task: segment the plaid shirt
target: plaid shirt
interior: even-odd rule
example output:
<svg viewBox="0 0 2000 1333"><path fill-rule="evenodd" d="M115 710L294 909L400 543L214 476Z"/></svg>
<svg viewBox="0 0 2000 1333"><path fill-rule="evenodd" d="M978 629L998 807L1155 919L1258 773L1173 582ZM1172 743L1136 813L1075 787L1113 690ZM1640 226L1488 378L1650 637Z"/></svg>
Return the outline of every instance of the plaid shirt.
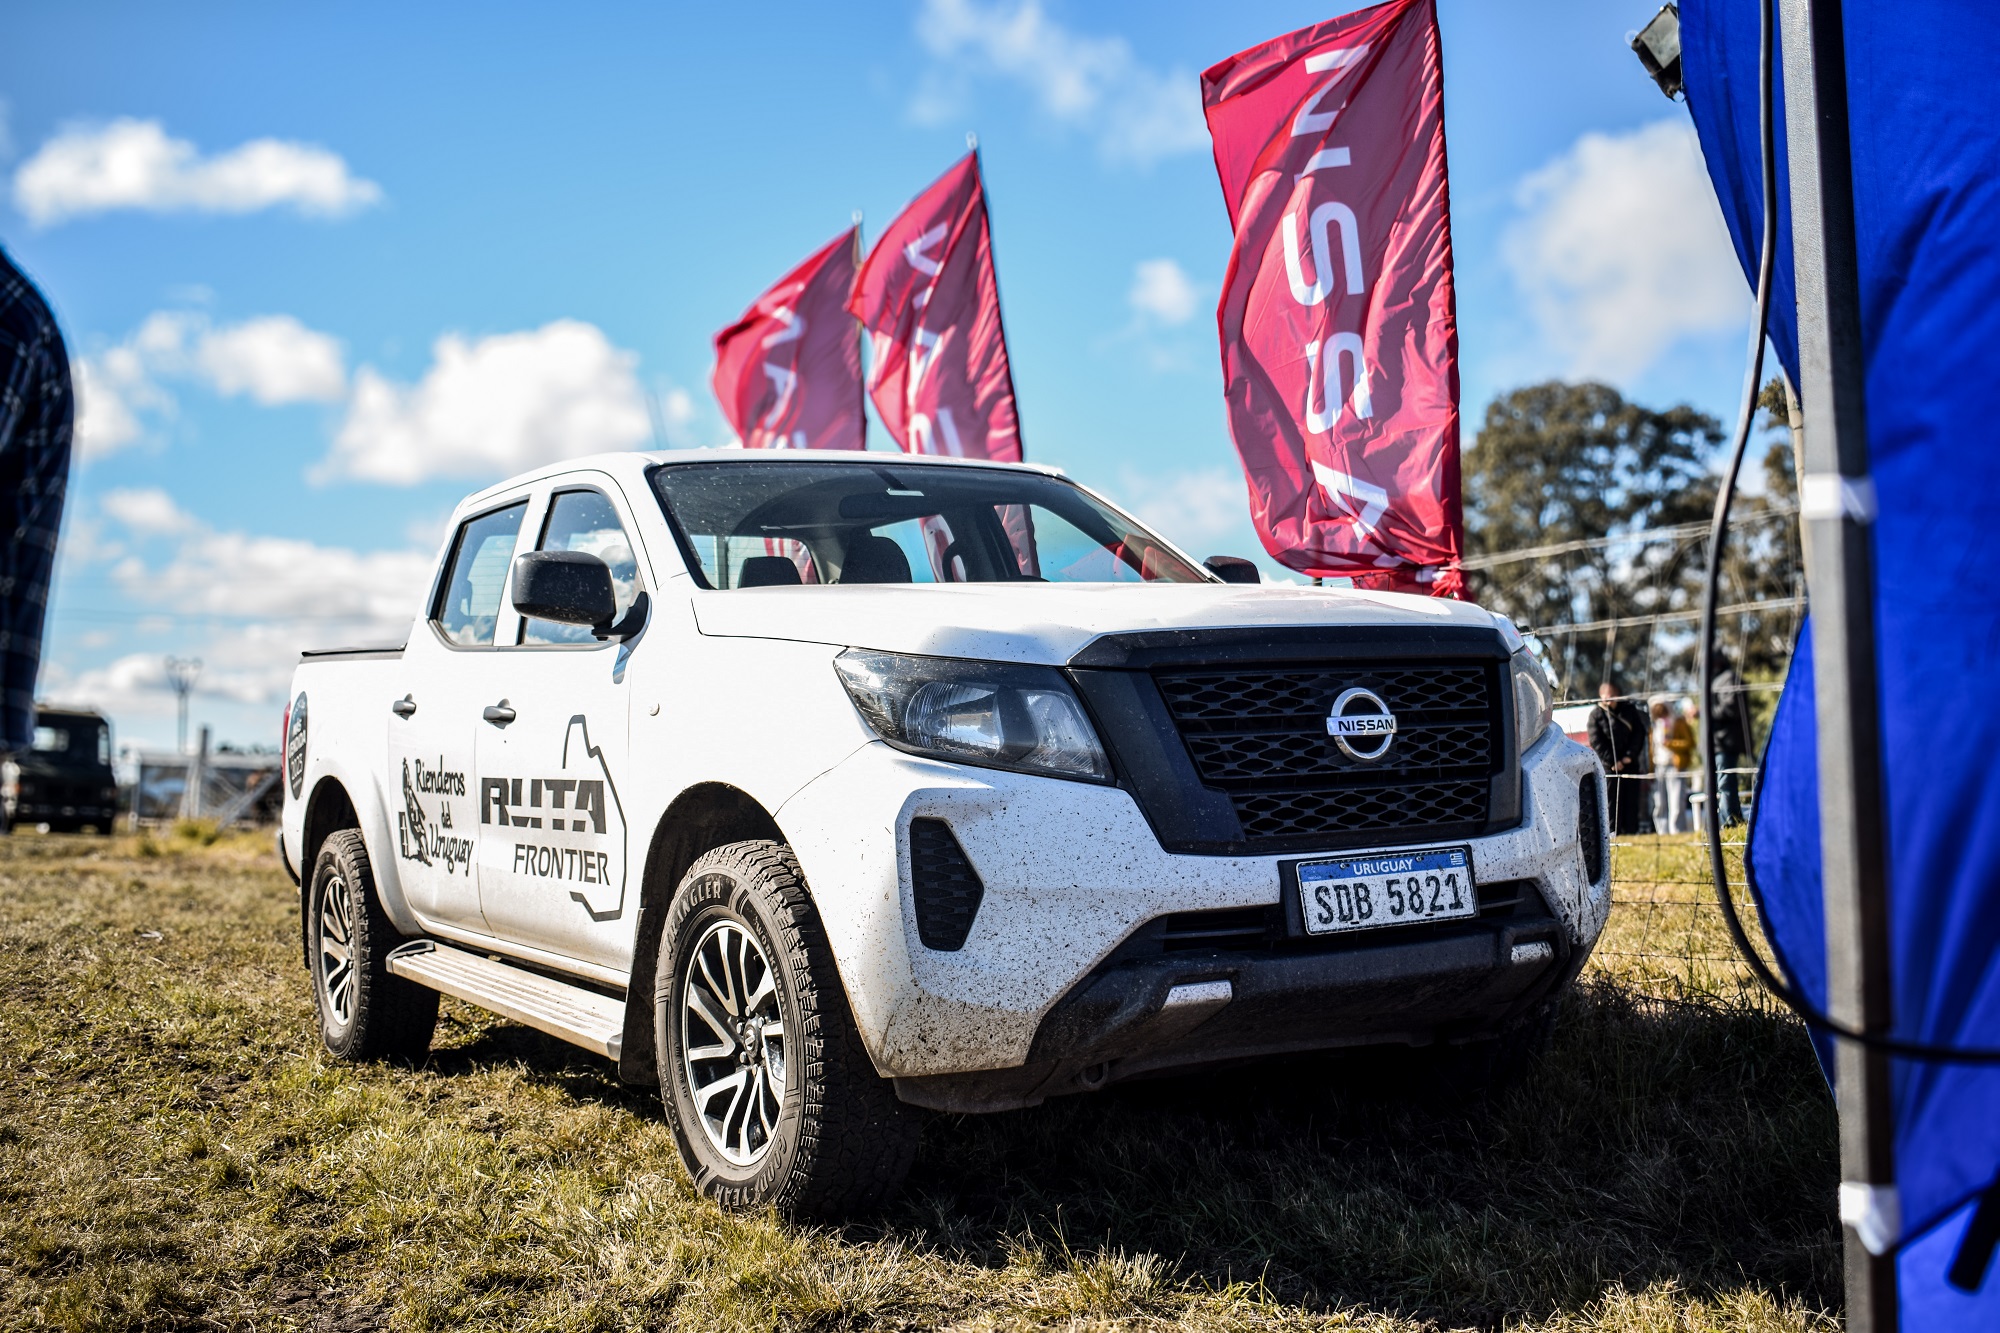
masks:
<svg viewBox="0 0 2000 1333"><path fill-rule="evenodd" d="M23 749L32 741L36 682L44 623L70 463L74 408L68 359L60 332L40 294L0 249L0 532L5 538L0 544L0 749Z"/></svg>

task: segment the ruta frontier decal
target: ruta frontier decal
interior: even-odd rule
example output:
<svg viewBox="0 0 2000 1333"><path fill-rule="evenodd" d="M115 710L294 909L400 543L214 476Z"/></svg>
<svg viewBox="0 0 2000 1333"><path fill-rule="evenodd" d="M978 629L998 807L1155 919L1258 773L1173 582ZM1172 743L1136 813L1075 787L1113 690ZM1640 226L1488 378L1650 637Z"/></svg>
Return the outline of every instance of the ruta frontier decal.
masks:
<svg viewBox="0 0 2000 1333"><path fill-rule="evenodd" d="M428 866L441 864L448 875L462 869L470 878L473 848L472 840L455 836L452 804L447 797L467 795L464 773L446 770L441 759L434 769L420 759L403 761L402 771L403 808L397 815L400 857ZM436 822L429 820L423 796L438 796Z"/></svg>
<svg viewBox="0 0 2000 1333"><path fill-rule="evenodd" d="M622 913L626 876L626 824L618 794L600 748L590 744L586 716L578 714L569 719L558 770L538 776L482 776L479 783L480 824L513 830L515 838L502 860L514 874L568 884L570 896L597 921L616 920Z"/></svg>

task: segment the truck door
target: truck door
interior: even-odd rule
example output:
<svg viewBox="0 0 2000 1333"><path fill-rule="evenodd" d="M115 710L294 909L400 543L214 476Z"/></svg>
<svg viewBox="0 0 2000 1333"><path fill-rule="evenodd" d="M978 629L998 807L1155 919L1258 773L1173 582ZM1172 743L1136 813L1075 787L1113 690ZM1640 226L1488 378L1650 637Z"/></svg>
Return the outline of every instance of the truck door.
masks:
<svg viewBox="0 0 2000 1333"><path fill-rule="evenodd" d="M627 963L639 895L620 790L627 776L628 732L627 664L637 640L598 640L588 628L523 617L516 642L495 652L494 698L475 701L486 711L476 730L481 834L477 856L482 910L494 936L580 960L619 968ZM606 477L601 486L557 482L533 549L586 552L601 557L610 568L621 622L644 591L640 562L614 487Z"/></svg>
<svg viewBox="0 0 2000 1333"><path fill-rule="evenodd" d="M505 585L527 508L527 499L519 499L466 520L458 527L425 625L413 633L402 657L402 694L388 702L388 766L384 790L394 814L395 856L406 899L420 918L441 926L485 933L472 861L479 833L473 768L480 703L466 686L493 660L496 627L503 617Z"/></svg>

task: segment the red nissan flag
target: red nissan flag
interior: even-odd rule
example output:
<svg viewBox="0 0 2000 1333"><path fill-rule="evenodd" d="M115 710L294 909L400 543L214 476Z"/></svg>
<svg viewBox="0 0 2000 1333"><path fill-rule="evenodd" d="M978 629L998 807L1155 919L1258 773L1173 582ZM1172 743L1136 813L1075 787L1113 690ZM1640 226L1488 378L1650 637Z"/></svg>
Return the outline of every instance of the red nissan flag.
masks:
<svg viewBox="0 0 2000 1333"><path fill-rule="evenodd" d="M1462 535L1456 326L1442 109L1440 52L1434 0L1395 0L1286 35L1218 63L1203 75L1203 102L1235 237L1218 313L1230 429L1247 477L1254 521L1271 556L1308 575L1352 578L1357 586L1459 595Z"/></svg>
<svg viewBox="0 0 2000 1333"><path fill-rule="evenodd" d="M850 308L871 336L874 355L868 389L886 427L906 452L1018 461L1022 456L1011 376L1001 319L989 228L976 151L969 154L915 200L884 230L860 271Z"/></svg>
<svg viewBox="0 0 2000 1333"><path fill-rule="evenodd" d="M847 306L854 282L859 242L858 226L841 234L765 292L735 323L714 335L717 359L711 382L725 415L746 448L863 449L866 443L858 330Z"/></svg>

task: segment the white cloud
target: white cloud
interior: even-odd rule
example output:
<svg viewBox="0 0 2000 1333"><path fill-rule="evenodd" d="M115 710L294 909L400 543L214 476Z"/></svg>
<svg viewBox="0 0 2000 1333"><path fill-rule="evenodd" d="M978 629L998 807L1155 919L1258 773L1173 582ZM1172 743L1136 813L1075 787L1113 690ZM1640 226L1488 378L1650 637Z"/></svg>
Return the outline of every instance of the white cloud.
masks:
<svg viewBox="0 0 2000 1333"><path fill-rule="evenodd" d="M432 552L412 549L364 552L291 538L219 531L184 511L163 490L137 489L108 492L99 505L133 545L105 545L112 582L134 603L154 608L171 618L150 627L156 631L193 622L203 629L189 644L205 665L196 690L210 699L260 706L280 706L301 647L330 643L400 643L410 627L432 568ZM46 696L105 708L119 715L170 716L173 705L158 654L128 653L107 664L79 670L52 659L43 684Z"/></svg>
<svg viewBox="0 0 2000 1333"><path fill-rule="evenodd" d="M1093 37L1076 33L1046 15L1037 0L983 4L978 0L924 0L916 23L919 40L940 63L925 78L912 105L913 115L929 124L949 120L961 110L963 86L974 76L994 73L1025 85L1042 111L1054 121L1090 132L1107 158L1143 163L1207 147L1208 138L1200 104L1198 76L1186 70L1158 71L1143 64L1123 37Z"/></svg>
<svg viewBox="0 0 2000 1333"><path fill-rule="evenodd" d="M1545 340L1567 360L1568 374L1620 379L1640 374L1682 337L1739 329L1751 303L1745 280L1730 244L1692 129L1680 121L1662 121L1625 134L1584 133L1568 151L1522 179L1515 196L1525 215L1504 236L1503 255Z"/></svg>
<svg viewBox="0 0 2000 1333"><path fill-rule="evenodd" d="M132 346L120 346L98 355L79 356L73 364L78 407L73 439L83 462L94 462L140 441L147 431L141 414L171 411L173 400L149 376L140 353Z"/></svg>
<svg viewBox="0 0 2000 1333"><path fill-rule="evenodd" d="M107 515L138 536L176 535L192 531L200 526L163 490L158 488L134 488L109 491L99 499L99 505Z"/></svg>
<svg viewBox="0 0 2000 1333"><path fill-rule="evenodd" d="M84 461L95 461L147 438L151 419L173 416L179 404L161 380L195 379L224 396L248 396L265 406L340 399L345 391L344 351L338 339L309 328L289 315L262 316L231 325L211 326L207 315L189 311L155 311L125 341L75 360L81 414L76 432Z"/></svg>
<svg viewBox="0 0 2000 1333"><path fill-rule="evenodd" d="M696 418L697 410L693 397L683 388L670 388L663 398L663 415L667 425L675 427L687 426Z"/></svg>
<svg viewBox="0 0 2000 1333"><path fill-rule="evenodd" d="M47 226L78 216L124 209L157 212L247 213L285 205L310 216L340 217L381 201L382 191L374 182L354 176L338 153L310 144L266 138L205 158L190 141L169 137L159 121L121 118L104 125L73 125L60 131L19 167L14 177L14 206L37 225Z"/></svg>
<svg viewBox="0 0 2000 1333"><path fill-rule="evenodd" d="M1136 265L1133 284L1128 294L1129 302L1136 314L1169 326L1183 324L1194 316L1200 299L1200 290L1175 260L1164 258L1142 261Z"/></svg>
<svg viewBox="0 0 2000 1333"><path fill-rule="evenodd" d="M348 414L318 477L342 476L405 485L436 477L496 478L549 462L596 452L639 447L652 436L644 396L635 374L636 354L615 347L595 325L560 319L535 330L491 336L475 341L448 334L435 343L433 367L417 385L398 385L366 365L356 372Z"/></svg>
<svg viewBox="0 0 2000 1333"><path fill-rule="evenodd" d="M227 396L246 394L264 406L305 401L333 401L343 396L346 386L343 349L338 339L308 328L290 315L261 317L204 334L193 352L196 366L217 392Z"/></svg>
<svg viewBox="0 0 2000 1333"><path fill-rule="evenodd" d="M1121 487L1114 500L1154 530L1200 558L1220 551L1252 558L1262 554L1250 517L1246 484L1240 469L1219 467L1179 473L1149 474L1126 468L1121 474Z"/></svg>

